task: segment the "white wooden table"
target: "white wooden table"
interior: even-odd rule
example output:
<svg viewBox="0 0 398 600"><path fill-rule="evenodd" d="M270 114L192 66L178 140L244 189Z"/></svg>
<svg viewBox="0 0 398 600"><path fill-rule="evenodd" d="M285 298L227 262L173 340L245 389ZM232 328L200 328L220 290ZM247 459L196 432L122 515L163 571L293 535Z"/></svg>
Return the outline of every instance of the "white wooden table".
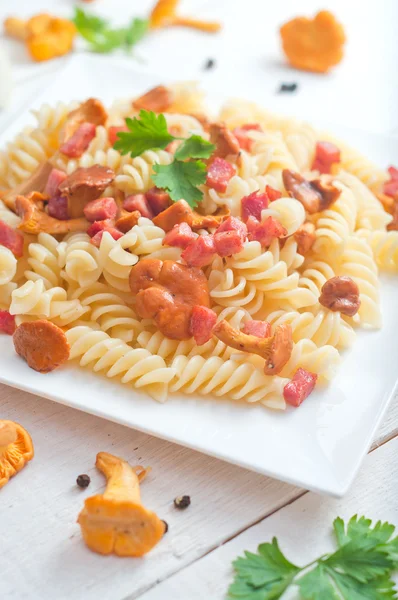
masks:
<svg viewBox="0 0 398 600"><path fill-rule="evenodd" d="M0 600L135 600L222 600L232 577L231 561L246 548L252 550L275 535L292 560L305 561L327 551L331 545L330 526L336 516L348 517L357 513L398 524L398 461L398 399L392 404L357 479L348 495L342 500L327 499L126 428L19 391L0 385L0 417L19 421L30 431L35 444L36 458L0 493ZM275 32L277 25L298 12L294 0L288 0L273 5L263 0L245 0L244 6L237 0L186 0L184 10L222 19L226 26L222 35L213 38L186 31L164 31L146 41L140 50L150 70L173 73L179 79L207 76L201 68L208 57L217 59L220 77L235 77L243 91L259 78L264 78L264 88L273 106L279 102L283 110L317 111L333 92L333 106L328 103L329 120L386 133L398 133L398 116L394 108L398 87L398 75L393 48L398 5L395 0L385 1L381 12L376 2L355 1L322 3L312 0L300 1L300 11L311 13L329 3L346 25L349 41L347 57L341 68L328 78L296 73L280 65ZM153 552L141 560L106 558L91 554L82 542L76 519L85 497L104 490L103 479L93 466L97 451L113 452L132 462L152 466L153 471L143 486L143 502L169 523L169 532ZM5 42L13 58L16 83L13 103L7 112L0 113L0 127L25 105L34 94L45 86L61 63L40 66L29 64L17 44ZM14 9L16 14L27 15L47 9L69 15L73 4L66 0L19 0L15 3L0 2L0 19ZM145 14L151 2L144 0L136 3L120 0L100 0L88 6L123 22L137 6L137 14ZM278 98L273 92L281 81L300 81L301 90L296 97ZM173 497L189 493L193 502L186 511L177 511L173 506ZM91 478L91 486L83 492L75 484L76 475L87 472Z"/></svg>

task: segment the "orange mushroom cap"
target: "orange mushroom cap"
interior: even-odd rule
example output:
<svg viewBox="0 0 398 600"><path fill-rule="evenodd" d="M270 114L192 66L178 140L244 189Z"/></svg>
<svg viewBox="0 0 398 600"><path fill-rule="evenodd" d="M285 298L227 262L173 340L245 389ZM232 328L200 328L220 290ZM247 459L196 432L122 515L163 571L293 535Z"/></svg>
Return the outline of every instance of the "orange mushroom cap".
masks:
<svg viewBox="0 0 398 600"><path fill-rule="evenodd" d="M107 477L107 486L104 494L99 494L86 499L84 507L78 518L84 540L89 549L97 553L105 555L113 553L119 556L141 557L149 551L162 539L165 529L164 524L155 513L145 508L141 503L139 483L146 475L148 470L141 467L131 467L127 462L120 458L101 451L97 456L96 466Z"/></svg>
<svg viewBox="0 0 398 600"><path fill-rule="evenodd" d="M23 468L27 462L33 458L34 454L33 444L30 436L26 430L20 425L12 421L4 420L0 420L0 489L9 481L9 479Z"/></svg>

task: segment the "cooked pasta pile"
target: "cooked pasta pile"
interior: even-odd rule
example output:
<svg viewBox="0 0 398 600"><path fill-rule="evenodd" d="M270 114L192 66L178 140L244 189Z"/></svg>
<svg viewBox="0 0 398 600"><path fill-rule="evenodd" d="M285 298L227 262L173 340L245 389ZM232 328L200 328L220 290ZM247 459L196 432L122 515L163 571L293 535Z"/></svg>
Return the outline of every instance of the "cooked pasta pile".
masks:
<svg viewBox="0 0 398 600"><path fill-rule="evenodd" d="M233 349L213 335L204 345L198 345L193 338L178 341L162 335L153 320L139 317L129 283L130 269L145 257L182 262L180 248L163 245L165 231L144 216L118 240L105 232L97 248L84 230L60 236L43 231L37 235L24 234L24 255L18 259L7 247L0 245L0 308L16 316L17 323L44 318L64 329L71 348L70 357L81 365L149 393L161 402L172 392L209 395L256 403L278 409L286 408L282 389L300 367L318 375L318 383L326 383L336 374L341 352L353 344L358 327L381 327L378 270L398 273L398 231L386 231L392 218L377 197L389 175L378 168L353 149L300 121L278 117L246 101L229 101L217 117L231 129L254 123L259 126L246 134L251 144L238 155L226 157L236 168L224 192L202 185L203 199L198 208L202 214L212 215L221 207L237 218L241 215L241 198L270 186L283 194L262 211L261 218L274 217L286 230L284 237L274 238L266 248L257 240L246 240L242 251L224 258L217 256L203 269L209 285L211 305L219 321L225 320L237 330L253 319L268 321L273 332L278 325L291 325L294 346L289 359L278 375L264 375L262 358ZM93 140L81 156L71 159L59 152L59 137L69 112L78 106L61 104L53 108L46 105L34 113L37 125L26 128L0 153L0 189L7 190L24 182L45 160L69 175L80 167L105 166L115 171L115 178L102 194L103 198L145 193L154 186L152 166L172 163L173 150L149 150L134 158L119 153L109 142L108 127L123 124L125 118L137 115L130 100L121 100L109 107L106 125L98 125ZM282 175L284 169L294 170L310 180L320 175L313 169L316 144L320 140L334 142L341 150L341 160L332 167L334 182L341 195L326 209L309 215L301 202L287 194ZM177 86L175 105L165 116L169 130L184 139L193 134L209 139L206 123L198 114L204 112L203 98L193 85ZM353 318L327 308L318 302L323 285L335 276L348 276L358 285L361 305ZM308 252L299 253L296 233L306 221L315 225L315 240ZM0 201L0 220L17 229L21 218ZM210 231L204 229L198 233L205 237Z"/></svg>

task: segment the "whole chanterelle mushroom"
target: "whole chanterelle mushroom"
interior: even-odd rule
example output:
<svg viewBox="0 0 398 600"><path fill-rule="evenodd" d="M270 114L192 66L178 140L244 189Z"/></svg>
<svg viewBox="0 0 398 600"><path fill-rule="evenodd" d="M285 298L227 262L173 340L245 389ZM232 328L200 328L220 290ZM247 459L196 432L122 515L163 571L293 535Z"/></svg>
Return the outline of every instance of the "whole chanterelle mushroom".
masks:
<svg viewBox="0 0 398 600"><path fill-rule="evenodd" d="M18 424L7 420L0 420L0 489L9 481L9 479L23 468L27 462L33 458L34 454L33 444L30 436L26 430Z"/></svg>
<svg viewBox="0 0 398 600"><path fill-rule="evenodd" d="M107 486L104 494L93 496L85 500L85 505L78 518L85 544L93 551L105 555L113 553L119 556L141 557L154 547L162 537L165 531L164 523L151 511L147 509L141 504L139 483L146 475L148 471L140 467L131 467L127 462L120 458L101 451L97 456L96 467L107 477Z"/></svg>

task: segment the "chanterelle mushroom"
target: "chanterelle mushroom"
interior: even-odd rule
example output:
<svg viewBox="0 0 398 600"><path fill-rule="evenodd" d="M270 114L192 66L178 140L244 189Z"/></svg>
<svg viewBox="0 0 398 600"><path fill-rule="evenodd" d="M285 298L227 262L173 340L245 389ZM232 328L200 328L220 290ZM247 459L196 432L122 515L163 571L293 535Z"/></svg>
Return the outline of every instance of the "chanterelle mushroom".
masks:
<svg viewBox="0 0 398 600"><path fill-rule="evenodd" d="M33 444L30 436L26 430L20 425L14 422L6 420L0 420L0 489L9 481L9 479L23 468L27 462L33 458L34 454Z"/></svg>
<svg viewBox="0 0 398 600"><path fill-rule="evenodd" d="M265 359L264 373L268 375L273 375L278 374L289 360L293 349L292 332L290 325L280 325L276 327L274 335L267 338L261 338L254 335L246 334L239 330L232 327L226 320L221 320L213 329L213 334L227 345L238 350L249 353L257 354Z"/></svg>
<svg viewBox="0 0 398 600"><path fill-rule="evenodd" d="M322 175L318 178L310 181L305 179L301 174L285 168L282 173L284 187L290 196L300 201L309 214L313 214L327 209L338 199L341 193L341 189L337 188L333 182L333 178L328 175Z"/></svg>
<svg viewBox="0 0 398 600"><path fill-rule="evenodd" d="M97 456L96 466L107 478L107 486L104 494L93 496L85 500L85 505L78 518L85 544L93 551L105 555L113 553L119 556L126 556L139 557L151 550L161 539L165 530L164 523L151 511L147 509L141 504L139 482L146 476L147 471L141 467L132 467L122 459L101 451Z"/></svg>

